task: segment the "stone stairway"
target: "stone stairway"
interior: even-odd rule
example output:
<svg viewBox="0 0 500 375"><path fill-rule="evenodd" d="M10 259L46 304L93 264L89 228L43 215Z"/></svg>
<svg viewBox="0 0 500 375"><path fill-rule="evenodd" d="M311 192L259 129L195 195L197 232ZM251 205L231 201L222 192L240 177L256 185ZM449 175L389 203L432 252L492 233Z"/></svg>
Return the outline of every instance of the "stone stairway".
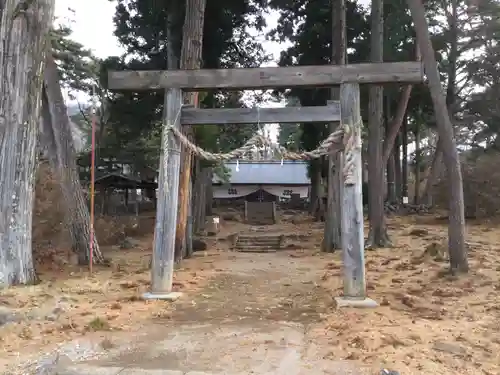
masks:
<svg viewBox="0 0 500 375"><path fill-rule="evenodd" d="M284 235L267 235L245 234L239 234L237 238L234 246L234 250L240 252L253 252L258 253L271 252L275 252L282 248L284 243Z"/></svg>

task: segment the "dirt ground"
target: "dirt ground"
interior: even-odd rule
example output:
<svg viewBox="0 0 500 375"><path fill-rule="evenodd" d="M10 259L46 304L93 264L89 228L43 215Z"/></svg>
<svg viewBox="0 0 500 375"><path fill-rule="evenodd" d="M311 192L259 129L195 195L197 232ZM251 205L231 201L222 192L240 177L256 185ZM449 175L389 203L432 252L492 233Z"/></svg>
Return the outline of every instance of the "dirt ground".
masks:
<svg viewBox="0 0 500 375"><path fill-rule="evenodd" d="M107 257L113 260L110 268L97 268L91 277L87 270L68 265L43 269L40 273L42 282L37 286L12 288L0 292L0 308L16 313L14 321L0 327L0 367L5 368L27 358L25 354L47 352L62 343L86 336L101 340L103 348L112 347L114 340L141 331L155 330L156 323L167 324L172 322L277 321L301 322L307 329L307 339L318 347L325 358L349 359L370 365L373 369L389 368L404 374L500 374L500 308L498 295L500 290L500 227L494 223L468 223L468 237L471 272L468 276L452 277L443 272L447 265L441 246L446 238L446 223L431 216L389 218L389 231L395 247L366 252L367 283L368 295L382 305L375 309L336 309L332 298L342 294L341 253L325 254L319 253L323 224L295 214L289 214L280 225L270 226L269 231L287 234L288 249L274 254L247 254L230 252L224 239L228 234L252 229L240 222L226 221L218 237L207 239L209 250L183 262L175 275L175 289L186 293L175 303L141 300L141 293L149 288L149 256L151 251L152 233L134 239L133 249L120 249L117 245L104 248Z"/></svg>

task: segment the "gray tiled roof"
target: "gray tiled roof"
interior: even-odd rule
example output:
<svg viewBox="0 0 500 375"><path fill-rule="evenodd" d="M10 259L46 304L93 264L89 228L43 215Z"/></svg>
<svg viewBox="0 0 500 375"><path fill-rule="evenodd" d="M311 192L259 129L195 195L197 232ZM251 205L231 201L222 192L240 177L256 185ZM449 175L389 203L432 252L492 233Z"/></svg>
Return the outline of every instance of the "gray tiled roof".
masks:
<svg viewBox="0 0 500 375"><path fill-rule="evenodd" d="M281 161L251 162L244 161L238 163L240 171L236 171L237 162L228 162L224 164L230 171L230 184L285 184L310 185L310 180L307 174L307 163L299 161L284 161L282 166ZM213 181L215 183L221 182L215 175Z"/></svg>

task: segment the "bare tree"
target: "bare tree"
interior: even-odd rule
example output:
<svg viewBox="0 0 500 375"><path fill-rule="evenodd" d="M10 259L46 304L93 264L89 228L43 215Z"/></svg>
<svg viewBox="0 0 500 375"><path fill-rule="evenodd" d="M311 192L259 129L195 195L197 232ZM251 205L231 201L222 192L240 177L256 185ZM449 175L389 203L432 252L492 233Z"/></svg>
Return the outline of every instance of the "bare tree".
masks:
<svg viewBox="0 0 500 375"><path fill-rule="evenodd" d="M449 28L448 39L450 43L448 60L446 96L446 102L449 114L453 118L455 103L456 105L457 81L457 76L459 52L458 46L459 42L458 21L458 0L451 0L449 5L451 9L447 16L447 20ZM432 198L431 194L432 190L432 187L436 182L440 174L440 169L442 160L443 148L443 143L438 140L438 141L431 164L423 195L423 202L430 205Z"/></svg>
<svg viewBox="0 0 500 375"><path fill-rule="evenodd" d="M412 91L413 85L407 85L402 89L401 94L395 116L391 120L387 127L388 129L385 136L383 150L382 159L382 163L385 165L388 161L393 150L396 139L401 129L408 104ZM420 54L417 50L417 56L418 62L420 59Z"/></svg>
<svg viewBox="0 0 500 375"><path fill-rule="evenodd" d="M199 69L201 65L204 19L206 4L206 0L186 0L185 19L183 29L182 46L180 64L180 69ZM192 158L191 152L183 149L179 191L179 199L178 218L176 232L175 261L182 259L186 241L186 230L189 211L189 205L188 201L191 194L188 192L191 188ZM193 105L198 105L198 97L197 93L185 93L184 102ZM192 138L192 129L186 127L187 136Z"/></svg>
<svg viewBox="0 0 500 375"><path fill-rule="evenodd" d="M447 171L449 189L449 220L448 241L451 271L465 273L469 271L465 240L465 229L463 183L459 157L453 132L453 127L447 107L440 79L438 68L425 14L425 8L420 0L407 0L415 26L417 38L421 51L435 112L439 135L442 142L444 160Z"/></svg>
<svg viewBox="0 0 500 375"><path fill-rule="evenodd" d="M91 231L89 223L89 212L80 182L76 161L73 140L70 123L59 82L57 67L53 57L48 54L44 77L43 105L42 112L43 116L41 138L41 145L45 148L49 163L53 171L58 178L66 209L66 216L73 247L73 251L77 253L80 264L87 264L89 260ZM99 248L96 237L94 236L93 251L94 255L93 259L97 264L104 260Z"/></svg>
<svg viewBox="0 0 500 375"><path fill-rule="evenodd" d="M368 147L369 199L368 203L370 228L368 239L366 246L370 248L385 247L390 245L390 241L387 234L384 211L384 167L388 161L383 162L382 157L383 107L383 87L380 85L371 85L369 95L369 142ZM371 31L371 62L383 62L383 0L372 0L371 20L372 24Z"/></svg>
<svg viewBox="0 0 500 375"><path fill-rule="evenodd" d="M343 154L339 152L328 157L328 174L327 205L324 233L323 251L331 252L335 249L341 248L341 202L343 182ZM345 38L346 22L345 0L332 0L332 64L341 65L346 64L346 42ZM331 96L332 100L340 100L340 92L338 87L331 89ZM330 132L335 130L335 124L330 124Z"/></svg>
<svg viewBox="0 0 500 375"><path fill-rule="evenodd" d="M36 278L33 266L32 249L32 216L34 200L34 189L37 160L37 148L43 79L43 74L46 56L50 48L48 34L51 26L54 9L54 0L43 0L27 2L22 0L5 0L0 7L0 166L0 285L25 284L34 282Z"/></svg>

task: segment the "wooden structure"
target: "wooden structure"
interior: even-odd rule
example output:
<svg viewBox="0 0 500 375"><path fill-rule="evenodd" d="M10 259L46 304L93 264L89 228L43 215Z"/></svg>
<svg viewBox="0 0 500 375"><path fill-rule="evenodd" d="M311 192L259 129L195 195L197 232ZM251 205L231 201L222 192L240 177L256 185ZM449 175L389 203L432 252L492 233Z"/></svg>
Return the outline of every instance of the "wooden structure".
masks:
<svg viewBox="0 0 500 375"><path fill-rule="evenodd" d="M116 172L102 174L95 178L95 184L98 195L101 210L100 214L118 214L122 209L126 213L130 213L131 208L137 217L141 208L154 209L156 202L156 198L154 192L157 187L157 183L153 181L147 181L128 175L129 176ZM153 192L153 198L149 204L140 206L137 194L137 189L141 189L143 193L149 192ZM110 203L113 196L123 196L121 209ZM130 207L129 203L133 203L133 207Z"/></svg>
<svg viewBox="0 0 500 375"><path fill-rule="evenodd" d="M423 81L423 70L420 62L398 62L394 63L372 63L337 66L307 66L225 69L208 70L134 71L109 72L108 83L110 90L151 90L166 89L163 140L162 144L158 199L152 267L152 287L150 298L170 298L174 265L174 254L180 162L180 142L170 128L180 129L183 124L274 123L320 122L335 123L341 121L350 127L354 140L352 164L354 169L354 178L347 181L342 190L343 199L342 222L342 241L344 265L344 302L349 305L363 305L366 300L362 196L360 92L359 83L375 83L380 84L388 82L417 83ZM322 107L310 107L255 109L206 109L184 108L182 102L182 90L195 91L210 89L256 89L316 86L326 87L340 85L341 100Z"/></svg>
<svg viewBox="0 0 500 375"><path fill-rule="evenodd" d="M297 193L303 198L308 198L311 183L307 173L308 163L304 161L267 161L254 160L250 161L234 162L236 161L225 162L224 167L229 171L229 181L222 181L218 176L214 176L212 187L214 199L227 200L232 200L242 198L248 201L262 201L262 200L279 202L280 200L289 199L292 194Z"/></svg>
<svg viewBox="0 0 500 375"><path fill-rule="evenodd" d="M270 225L275 224L278 222L276 206L276 202L263 202L253 202L245 201L244 206L244 219L247 224L256 225Z"/></svg>

